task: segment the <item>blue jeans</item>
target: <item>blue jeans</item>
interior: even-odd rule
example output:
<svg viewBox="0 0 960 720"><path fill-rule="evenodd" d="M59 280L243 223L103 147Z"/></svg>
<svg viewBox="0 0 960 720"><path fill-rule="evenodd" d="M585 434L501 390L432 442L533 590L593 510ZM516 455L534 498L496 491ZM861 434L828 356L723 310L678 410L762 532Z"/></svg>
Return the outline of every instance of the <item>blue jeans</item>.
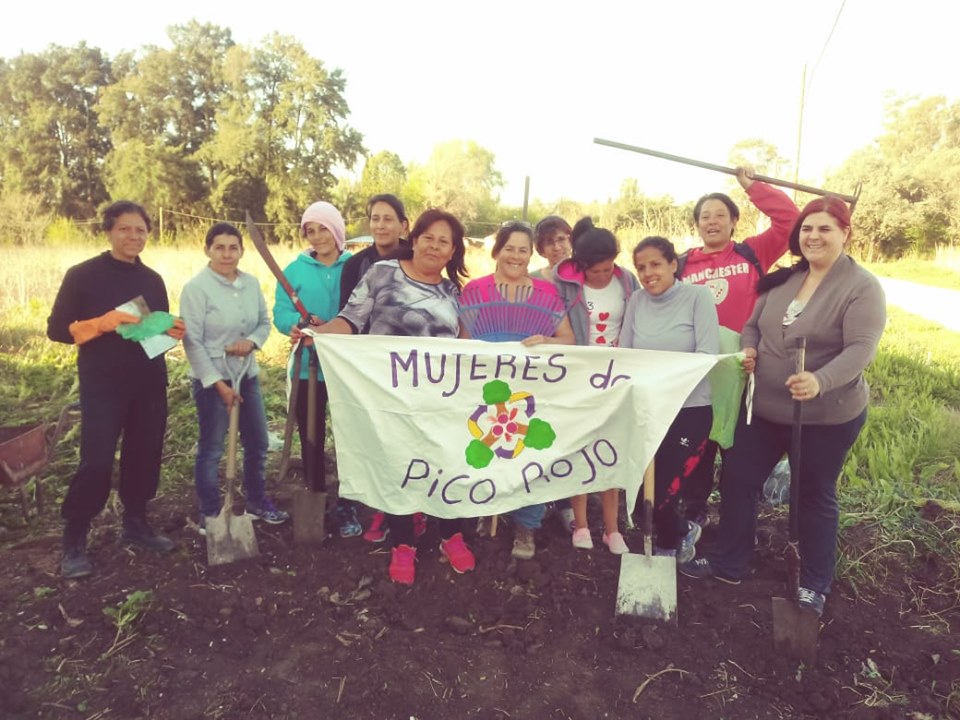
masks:
<svg viewBox="0 0 960 720"><path fill-rule="evenodd" d="M199 436L195 468L195 482L201 514L206 515L217 515L221 507L218 477L218 467L224 452L229 424L229 413L215 387L203 388L199 380L192 380L192 393L198 410ZM240 394L243 399L239 414L240 442L243 448L243 492L248 506L260 507L264 501L265 471L268 443L266 417L258 377L242 379Z"/></svg>
<svg viewBox="0 0 960 720"><path fill-rule="evenodd" d="M825 594L829 594L835 571L839 508L836 496L836 483L849 450L855 442L866 419L866 408L859 416L847 422L835 425L803 425L800 478L791 477L791 482L799 482L799 518L800 586ZM733 445L724 455L721 485L720 523L715 547L708 557L714 571L724 576L740 579L748 574L756 530L758 500L763 483L782 456L790 451L792 436L791 425L770 422L754 416L751 426L745 425L745 414L742 408Z"/></svg>
<svg viewBox="0 0 960 720"><path fill-rule="evenodd" d="M541 527L542 520L544 516L546 507L544 504L536 504L519 508L508 513L509 517L520 527L528 529L537 529Z"/></svg>

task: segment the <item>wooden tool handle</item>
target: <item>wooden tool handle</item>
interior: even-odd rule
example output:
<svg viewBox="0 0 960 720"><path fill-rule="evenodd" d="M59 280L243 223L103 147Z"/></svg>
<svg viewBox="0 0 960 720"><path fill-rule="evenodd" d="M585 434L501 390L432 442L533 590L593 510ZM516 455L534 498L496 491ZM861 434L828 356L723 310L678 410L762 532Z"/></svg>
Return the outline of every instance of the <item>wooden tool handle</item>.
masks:
<svg viewBox="0 0 960 720"><path fill-rule="evenodd" d="M226 493L225 506L228 510L228 515L232 513L234 488L237 472L237 449L239 429L239 400L235 398L230 410L227 443L226 478Z"/></svg>
<svg viewBox="0 0 960 720"><path fill-rule="evenodd" d="M729 167L641 147L599 138L594 138L594 143L618 149L625 150L726 174L733 175L738 174L736 168ZM857 203L861 190L862 184L858 184L855 194L850 195L827 190L763 175L755 174L751 179L785 188L825 197L833 196L842 199L851 205L851 214Z"/></svg>
<svg viewBox="0 0 960 720"><path fill-rule="evenodd" d="M653 510L655 490L655 461L652 457L644 473L643 484L644 537L644 541L645 553L647 557L653 557Z"/></svg>

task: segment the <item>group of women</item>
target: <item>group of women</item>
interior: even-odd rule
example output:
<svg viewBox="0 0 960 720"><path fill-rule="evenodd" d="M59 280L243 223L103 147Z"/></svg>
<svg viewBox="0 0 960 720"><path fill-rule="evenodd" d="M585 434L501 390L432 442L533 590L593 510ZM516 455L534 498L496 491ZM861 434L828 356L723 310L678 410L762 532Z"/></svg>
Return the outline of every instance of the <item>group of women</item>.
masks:
<svg viewBox="0 0 960 720"><path fill-rule="evenodd" d="M718 354L719 324L714 295L707 286L678 279L680 258L667 238L647 237L632 250L635 274L615 263L621 249L615 236L585 217L573 226L553 215L533 227L521 222L504 223L493 243L494 274L466 283L464 227L446 210L428 209L410 227L402 203L391 194L373 197L366 207L374 245L353 256L346 252L344 219L329 202L314 203L303 214L300 233L309 245L284 272L310 314L309 328L319 333L398 335L521 341L528 346L552 343ZM758 488L790 445L793 402L804 403L805 458L800 483L801 602L820 613L833 576L838 515L835 486L842 465L866 418L867 388L862 373L875 352L885 321L884 298L876 280L844 252L851 233L849 208L838 199L817 199L801 211L789 239L794 265L761 277L758 300L742 331L743 369L757 379L753 399L743 403L733 446L724 456L719 531L714 549L704 557L695 557L702 526L684 514L682 488L701 460L713 420L711 384L706 378L690 393L668 431L655 457L655 522L658 552L675 554L683 574L738 583L748 572L756 523ZM238 268L244 244L237 228L221 222L210 229L205 241L209 264L184 287L180 305L200 427L196 467L196 485L202 519L219 511L216 470L224 445L229 407L239 402L244 453L244 492L249 512L271 524L289 518L265 494L266 423L254 356L268 335L271 320L257 282ZM424 517L375 512L365 538L376 543L389 536L393 542L389 575L397 583L414 583L418 537L423 533ZM439 520L440 552L458 574L472 570L476 563L456 520ZM535 534L547 508L537 505L512 511L515 556L526 560L535 554ZM585 495L557 505L577 549L593 548ZM619 490L601 492L604 544L615 555L630 551L619 529ZM296 340L300 335L299 316L285 292L278 288L272 324ZM342 537L361 534L356 505L341 500L334 512ZM796 373L792 351L796 337L806 337L806 369ZM326 389L321 375L318 385L318 422L325 416ZM528 309L522 313L485 313L492 304ZM529 273L535 250L549 262L546 268ZM292 391L306 394L308 362ZM324 468L321 442L315 464ZM298 416L302 438L307 420Z"/></svg>

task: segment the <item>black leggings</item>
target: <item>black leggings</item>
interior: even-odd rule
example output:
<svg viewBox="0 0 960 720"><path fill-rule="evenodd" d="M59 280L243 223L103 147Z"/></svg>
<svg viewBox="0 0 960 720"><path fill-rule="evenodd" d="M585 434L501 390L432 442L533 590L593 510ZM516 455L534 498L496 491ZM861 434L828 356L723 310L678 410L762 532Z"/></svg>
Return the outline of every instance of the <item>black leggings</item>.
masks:
<svg viewBox="0 0 960 720"><path fill-rule="evenodd" d="M676 549L680 541L687 532L687 522L680 512L679 502L684 486L699 465L707 443L712 421L712 406L682 408L668 430L655 456L655 484L654 523L656 531L656 544L663 549Z"/></svg>
<svg viewBox="0 0 960 720"><path fill-rule="evenodd" d="M298 430L301 443L301 454L304 466L305 475L310 462L314 463L319 490L326 491L325 460L326 413L328 400L328 395L325 382L321 381L317 382L316 399L316 439L314 451L312 458L306 456L308 444L307 435L309 385L308 379L299 379L296 387L297 397L297 406L296 410Z"/></svg>

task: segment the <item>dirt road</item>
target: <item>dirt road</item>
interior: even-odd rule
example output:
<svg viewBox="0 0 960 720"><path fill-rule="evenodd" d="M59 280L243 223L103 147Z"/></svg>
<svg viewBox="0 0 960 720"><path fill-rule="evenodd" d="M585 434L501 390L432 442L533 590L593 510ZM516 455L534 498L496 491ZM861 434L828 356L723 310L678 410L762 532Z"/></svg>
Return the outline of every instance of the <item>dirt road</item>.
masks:
<svg viewBox="0 0 960 720"><path fill-rule="evenodd" d="M879 280L886 294L888 304L938 323L951 330L960 332L960 291L938 288L901 280L880 277Z"/></svg>

